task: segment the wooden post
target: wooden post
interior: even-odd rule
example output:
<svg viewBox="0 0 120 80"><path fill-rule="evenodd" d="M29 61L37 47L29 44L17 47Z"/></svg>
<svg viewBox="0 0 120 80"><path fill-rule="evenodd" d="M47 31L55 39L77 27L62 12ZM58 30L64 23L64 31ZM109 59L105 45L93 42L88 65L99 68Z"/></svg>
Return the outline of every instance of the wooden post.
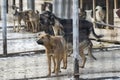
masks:
<svg viewBox="0 0 120 80"><path fill-rule="evenodd" d="M56 5L56 0L53 0L53 12L55 15L55 12L56 10L55 11L56 7L55 9Z"/></svg>
<svg viewBox="0 0 120 80"><path fill-rule="evenodd" d="M96 0L93 0L93 17L95 21L96 15L95 10L96 4Z"/></svg>
<svg viewBox="0 0 120 80"><path fill-rule="evenodd" d="M15 3L17 2L15 0L11 0L13 1L12 4L13 5L17 5Z"/></svg>
<svg viewBox="0 0 120 80"><path fill-rule="evenodd" d="M112 0L106 0L106 22L107 24L111 24L112 25L114 20L113 13L114 3L113 5L114 1ZM114 28L109 28L112 29Z"/></svg>
<svg viewBox="0 0 120 80"><path fill-rule="evenodd" d="M3 43L3 55L7 56L7 34L6 21L6 0L1 0L1 11L2 25L2 29Z"/></svg>
<svg viewBox="0 0 120 80"><path fill-rule="evenodd" d="M95 21L96 17L96 10L95 12L96 4L96 0L93 0L93 18ZM94 29L96 26L96 24L94 22L93 25Z"/></svg>
<svg viewBox="0 0 120 80"><path fill-rule="evenodd" d="M72 0L68 0L68 8L66 9L68 9L67 13L68 11L67 17L68 19L72 18L71 15L72 14L71 11Z"/></svg>
<svg viewBox="0 0 120 80"><path fill-rule="evenodd" d="M62 17L62 12L63 0L57 0L59 1L58 8L59 9L58 12L60 14L58 14L61 19Z"/></svg>
<svg viewBox="0 0 120 80"><path fill-rule="evenodd" d="M109 14L108 16L109 12L109 2L110 1L106 0L106 23L109 24Z"/></svg>
<svg viewBox="0 0 120 80"><path fill-rule="evenodd" d="M73 0L73 11L74 9L73 14L73 47L74 61L74 73L75 75L74 76L75 80L79 80L79 73L78 75L79 71L79 58L78 60L79 54L79 23L78 10L78 0Z"/></svg>
<svg viewBox="0 0 120 80"><path fill-rule="evenodd" d="M20 7L19 11L23 11L23 0L19 0L19 9Z"/></svg>
<svg viewBox="0 0 120 80"><path fill-rule="evenodd" d="M83 9L83 0L80 0L80 4L79 2L80 6L80 9Z"/></svg>
<svg viewBox="0 0 120 80"><path fill-rule="evenodd" d="M117 9L118 7L118 3L117 5L118 0L114 0L114 9Z"/></svg>
<svg viewBox="0 0 120 80"><path fill-rule="evenodd" d="M69 5L68 4L69 0L65 0L66 2L65 7L66 5L65 10L65 18L68 18L68 9Z"/></svg>

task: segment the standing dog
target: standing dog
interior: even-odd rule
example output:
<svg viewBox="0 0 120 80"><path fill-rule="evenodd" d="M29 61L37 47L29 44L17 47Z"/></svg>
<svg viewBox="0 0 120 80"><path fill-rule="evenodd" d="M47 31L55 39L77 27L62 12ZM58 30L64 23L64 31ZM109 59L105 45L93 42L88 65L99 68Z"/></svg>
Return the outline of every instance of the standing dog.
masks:
<svg viewBox="0 0 120 80"><path fill-rule="evenodd" d="M80 68L84 68L86 62L86 58L87 60L85 53L84 55L84 50L88 49L87 50L88 53L87 54L92 58L95 60L98 60L93 56L92 51L92 47L93 45L90 39L87 39L85 40L81 42L80 41L79 48L79 53L82 59L82 65L81 63Z"/></svg>
<svg viewBox="0 0 120 80"><path fill-rule="evenodd" d="M29 18L28 13L32 12L33 10L30 9L22 11L18 11L19 7L18 7L14 5L12 5L12 12L13 16L14 26L13 28L14 32L19 32L21 28L21 21L23 20L26 26L26 30L28 31L30 26L30 22ZM15 27L16 22L16 20L18 25L16 26Z"/></svg>
<svg viewBox="0 0 120 80"><path fill-rule="evenodd" d="M37 43L45 46L46 50L46 52L48 60L48 67L49 65L48 69L49 71L48 76L51 76L51 58L53 60L54 68L53 73L57 73L55 74L58 75L58 73L60 70L60 66L62 59L63 61L63 68L66 69L67 67L67 60L66 47L64 38L61 36L52 36L48 34L44 33L43 34L39 34L38 38L39 38L37 42Z"/></svg>
<svg viewBox="0 0 120 80"><path fill-rule="evenodd" d="M29 16L29 20L32 26L32 32L37 32L39 27L39 19L40 15L39 17L39 11L33 12L35 11L29 11L28 16Z"/></svg>
<svg viewBox="0 0 120 80"><path fill-rule="evenodd" d="M13 16L14 26L13 28L14 32L19 32L21 27L21 21L23 16L23 12L16 10L20 8L16 7L18 6L12 5L12 12ZM18 26L15 26L15 22L17 21Z"/></svg>
<svg viewBox="0 0 120 80"><path fill-rule="evenodd" d="M53 30L55 35L60 35L64 36L62 34L59 34L64 32L65 33L64 35L65 41L66 39L67 44L70 44L68 45L67 46L67 50L71 52L70 53L73 51L69 49L72 49L72 44L73 40L70 38L72 38L72 34L71 34L72 32L72 19L62 19L57 17L52 13L48 11L47 11L43 13L42 13L40 17L41 24L45 25L48 24L53 26ZM88 53L92 58L96 60L96 59L92 54L92 43L89 38L89 37L91 33L92 32L95 38L101 38L104 36L102 35L97 35L94 30L93 25L92 23L86 20L82 19L80 19L79 22L80 23L79 28L79 36L80 34L79 39L79 44L80 42L79 47L80 53L79 53L82 58L82 65L80 65L81 68L85 68L84 67L86 61L86 57L84 53L85 48L89 49L88 50ZM61 28L62 26L63 28L63 29ZM70 35L68 35L69 33ZM67 28L68 27L70 28Z"/></svg>

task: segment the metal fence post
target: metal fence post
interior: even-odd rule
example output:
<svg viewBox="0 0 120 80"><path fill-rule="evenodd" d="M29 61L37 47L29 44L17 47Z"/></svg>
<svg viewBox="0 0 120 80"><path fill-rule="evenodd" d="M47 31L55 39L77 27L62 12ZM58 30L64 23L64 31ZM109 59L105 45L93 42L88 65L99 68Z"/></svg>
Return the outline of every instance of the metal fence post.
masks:
<svg viewBox="0 0 120 80"><path fill-rule="evenodd" d="M27 6L28 8L33 10L34 12L35 8L35 0L27 0Z"/></svg>
<svg viewBox="0 0 120 80"><path fill-rule="evenodd" d="M8 4L8 0L6 0L6 12L7 14L9 9L7 8L9 7Z"/></svg>
<svg viewBox="0 0 120 80"><path fill-rule="evenodd" d="M23 11L23 0L19 0L19 4L20 10L18 11Z"/></svg>
<svg viewBox="0 0 120 80"><path fill-rule="evenodd" d="M78 0L73 0L73 47L74 61L74 73L75 75L74 76L75 80L79 80L79 23L78 10Z"/></svg>
<svg viewBox="0 0 120 80"><path fill-rule="evenodd" d="M7 33L6 20L6 0L2 0L1 3L1 12L2 24L2 28L3 42L3 53L6 57L7 55Z"/></svg>

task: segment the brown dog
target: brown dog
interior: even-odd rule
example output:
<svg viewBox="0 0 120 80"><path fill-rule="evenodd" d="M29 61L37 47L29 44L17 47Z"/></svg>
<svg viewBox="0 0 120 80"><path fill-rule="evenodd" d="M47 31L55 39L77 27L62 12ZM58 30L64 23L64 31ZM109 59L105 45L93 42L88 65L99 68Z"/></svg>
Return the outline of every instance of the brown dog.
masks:
<svg viewBox="0 0 120 80"><path fill-rule="evenodd" d="M22 11L18 11L19 7L18 7L14 5L12 5L12 12L13 16L14 26L13 28L14 32L19 32L21 28L21 21L23 20L26 26L27 32L30 26L30 22L29 18L28 13L32 12L33 10L30 9ZM15 25L17 21L17 26L15 26Z"/></svg>
<svg viewBox="0 0 120 80"><path fill-rule="evenodd" d="M37 32L39 29L39 19L40 15L39 17L39 11L36 10L36 12L32 11L30 11L28 12L29 20L32 26L32 32Z"/></svg>
<svg viewBox="0 0 120 80"><path fill-rule="evenodd" d="M46 50L46 52L48 60L48 67L49 65L48 69L49 71L48 76L52 75L51 74L51 59L53 59L54 68L53 73L55 72L57 76L58 74L58 73L60 70L60 66L62 59L63 61L63 68L66 69L67 67L67 59L66 48L65 50L66 47L64 38L61 36L52 36L48 34L44 33L43 34L39 34L38 38L39 36L39 41L38 39L37 43L45 46Z"/></svg>
<svg viewBox="0 0 120 80"><path fill-rule="evenodd" d="M18 11L19 7L18 7L14 5L12 5L12 12L13 16L14 26L13 28L14 32L19 32L21 27L22 14L22 11ZM16 26L15 27L16 22L16 20L18 25Z"/></svg>

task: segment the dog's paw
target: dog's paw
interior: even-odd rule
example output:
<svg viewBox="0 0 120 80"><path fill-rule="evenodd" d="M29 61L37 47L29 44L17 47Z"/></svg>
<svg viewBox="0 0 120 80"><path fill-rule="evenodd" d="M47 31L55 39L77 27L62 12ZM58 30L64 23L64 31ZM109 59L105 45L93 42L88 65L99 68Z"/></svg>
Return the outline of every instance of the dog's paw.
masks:
<svg viewBox="0 0 120 80"><path fill-rule="evenodd" d="M61 73L61 70L59 70L59 73Z"/></svg>
<svg viewBox="0 0 120 80"><path fill-rule="evenodd" d="M81 68L84 68L84 66L82 65L78 66Z"/></svg>
<svg viewBox="0 0 120 80"><path fill-rule="evenodd" d="M53 70L52 73L55 73L55 70Z"/></svg>
<svg viewBox="0 0 120 80"><path fill-rule="evenodd" d="M50 77L51 75L52 74L48 74L47 77Z"/></svg>
<svg viewBox="0 0 120 80"><path fill-rule="evenodd" d="M62 69L66 69L68 67L61 67Z"/></svg>

